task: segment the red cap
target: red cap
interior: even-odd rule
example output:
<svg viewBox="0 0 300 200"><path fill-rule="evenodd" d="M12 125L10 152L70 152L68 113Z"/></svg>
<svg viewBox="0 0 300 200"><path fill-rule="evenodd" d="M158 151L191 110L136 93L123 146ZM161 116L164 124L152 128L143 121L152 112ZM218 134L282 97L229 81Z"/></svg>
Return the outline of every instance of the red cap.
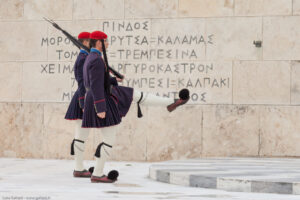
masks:
<svg viewBox="0 0 300 200"><path fill-rule="evenodd" d="M78 39L89 39L90 37L90 33L88 32L82 32L78 35Z"/></svg>
<svg viewBox="0 0 300 200"><path fill-rule="evenodd" d="M108 38L107 37L107 35L103 32L99 31L95 31L90 34L90 39L94 39L99 40Z"/></svg>

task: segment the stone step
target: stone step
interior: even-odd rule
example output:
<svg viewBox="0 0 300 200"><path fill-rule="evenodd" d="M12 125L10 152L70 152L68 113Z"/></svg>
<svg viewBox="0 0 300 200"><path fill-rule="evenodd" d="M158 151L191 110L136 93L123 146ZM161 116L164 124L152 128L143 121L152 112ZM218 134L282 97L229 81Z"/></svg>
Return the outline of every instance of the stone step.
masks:
<svg viewBox="0 0 300 200"><path fill-rule="evenodd" d="M300 159L272 158L216 158L214 159L197 159L174 161L169 161L156 164L150 166L149 173L150 178L157 181L173 184L186 186L206 188L226 190L226 191L243 192L271 193L284 194L291 194L300 195Z"/></svg>

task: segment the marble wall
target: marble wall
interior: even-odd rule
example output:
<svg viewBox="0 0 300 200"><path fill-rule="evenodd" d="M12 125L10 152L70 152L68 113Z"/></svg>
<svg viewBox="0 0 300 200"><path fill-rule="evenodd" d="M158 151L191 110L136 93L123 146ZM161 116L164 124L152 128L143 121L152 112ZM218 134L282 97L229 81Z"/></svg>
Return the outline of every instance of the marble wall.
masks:
<svg viewBox="0 0 300 200"><path fill-rule="evenodd" d="M62 27L75 36L81 31L103 30L108 34L110 46L108 56L110 65L127 77L122 85L154 93L160 96L176 97L178 89L187 88L191 91L191 101L186 105L169 114L163 107L142 106L144 118L138 119L136 104L133 104L127 116L119 127L118 136L111 160L154 161L189 158L223 156L234 156L299 157L300 126L298 122L300 115L299 105L300 101L300 41L300 0L107 0L50 0L0 0L0 153L0 157L72 159L69 152L74 133L75 122L64 120L64 115L74 92L77 88L73 73L73 67L78 51L63 34L43 20L44 16L53 19ZM101 138L98 132L91 130L87 144L86 159L93 159L93 154ZM261 47L254 45L253 41L262 41Z"/></svg>

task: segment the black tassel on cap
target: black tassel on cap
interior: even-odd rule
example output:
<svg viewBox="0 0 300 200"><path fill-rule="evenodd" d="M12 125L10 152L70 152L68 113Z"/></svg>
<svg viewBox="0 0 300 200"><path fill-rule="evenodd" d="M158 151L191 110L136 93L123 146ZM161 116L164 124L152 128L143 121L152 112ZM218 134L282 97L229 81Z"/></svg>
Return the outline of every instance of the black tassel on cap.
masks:
<svg viewBox="0 0 300 200"><path fill-rule="evenodd" d="M141 96L137 103L138 111L137 116L138 114L138 118L139 118L143 117L142 112L140 106L141 101L143 98L143 92L141 92Z"/></svg>
<svg viewBox="0 0 300 200"><path fill-rule="evenodd" d="M105 89L107 93L107 94L111 94L111 86L109 78L108 61L107 57L106 50L104 42L103 38L102 40L101 38L102 48L104 59L105 64L106 68L104 81Z"/></svg>

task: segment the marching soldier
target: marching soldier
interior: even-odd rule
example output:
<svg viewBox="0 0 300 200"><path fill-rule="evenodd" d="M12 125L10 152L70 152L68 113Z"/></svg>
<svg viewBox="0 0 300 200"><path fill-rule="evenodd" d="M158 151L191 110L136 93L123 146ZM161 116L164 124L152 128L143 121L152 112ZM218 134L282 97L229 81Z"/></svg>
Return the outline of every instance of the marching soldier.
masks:
<svg viewBox="0 0 300 200"><path fill-rule="evenodd" d="M185 89L179 92L180 99L173 100L175 99L159 97L153 94L148 93L144 93L129 87L118 86L118 82L122 81L121 79L113 78L109 75L108 65L106 53L106 49L108 48L107 35L100 31L95 31L90 34L90 44L91 48L90 53L87 57L84 66L83 73L84 83L86 90L86 94L82 124L82 128L100 128L96 130L103 134L103 142L99 144L95 152L96 164L91 177L91 182L100 182L111 183L117 180L118 173L115 171L111 171L108 176L104 175L103 170L106 159L110 156L115 140L118 126L121 122L122 117L125 117L133 101L138 102L139 112L139 116L141 116L140 108L140 104L151 105L165 105L170 113L179 106L185 104L189 99L189 91Z"/></svg>
<svg viewBox="0 0 300 200"><path fill-rule="evenodd" d="M90 177L91 173L84 168L83 161L85 146L85 142L90 131L81 127L84 108L85 89L83 81L83 67L85 60L88 55L87 51L81 48L78 56L74 65L74 73L76 81L78 84L78 88L75 93L71 101L64 119L71 120L76 120L75 133L75 137L71 145L71 155L74 155L75 163L75 168L73 174L74 177ZM89 47L90 33L88 32L81 32L78 36L78 40L87 47Z"/></svg>

